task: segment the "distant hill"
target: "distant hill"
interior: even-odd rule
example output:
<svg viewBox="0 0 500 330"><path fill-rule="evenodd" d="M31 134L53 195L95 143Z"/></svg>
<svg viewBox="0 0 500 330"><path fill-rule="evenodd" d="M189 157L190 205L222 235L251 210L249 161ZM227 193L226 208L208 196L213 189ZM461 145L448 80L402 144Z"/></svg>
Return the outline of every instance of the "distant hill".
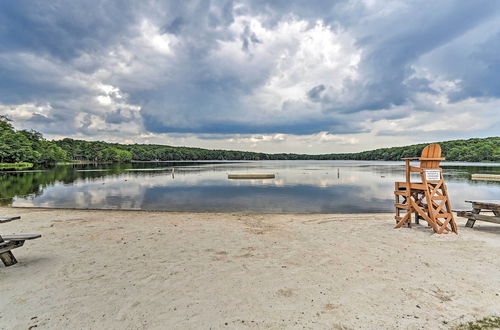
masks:
<svg viewBox="0 0 500 330"><path fill-rule="evenodd" d="M69 138L53 141L47 141L39 132L24 130L15 130L9 119L0 115L0 163L13 163L26 162L38 164L48 164L63 161L122 162L134 160L142 161L203 160L399 160L403 157L416 157L420 155L421 151L428 143L400 147L384 148L355 153L337 153L313 155L286 153L278 153L272 154L230 150L211 150L207 149L150 144L122 144L93 141L77 140ZM486 161L500 162L500 137L489 137L439 142L442 148L444 157L450 161L469 161L473 162Z"/></svg>

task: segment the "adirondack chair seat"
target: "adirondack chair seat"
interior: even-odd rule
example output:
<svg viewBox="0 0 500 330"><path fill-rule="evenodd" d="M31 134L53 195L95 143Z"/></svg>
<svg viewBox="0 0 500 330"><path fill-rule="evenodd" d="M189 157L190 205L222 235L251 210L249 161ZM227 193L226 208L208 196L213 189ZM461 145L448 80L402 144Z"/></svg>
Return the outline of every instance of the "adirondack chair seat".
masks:
<svg viewBox="0 0 500 330"><path fill-rule="evenodd" d="M395 182L396 190L395 188L395 193L398 192L405 192L406 190L406 182ZM414 183L410 183L410 189L413 190L425 190L426 188L426 187L423 183L419 183L415 182Z"/></svg>

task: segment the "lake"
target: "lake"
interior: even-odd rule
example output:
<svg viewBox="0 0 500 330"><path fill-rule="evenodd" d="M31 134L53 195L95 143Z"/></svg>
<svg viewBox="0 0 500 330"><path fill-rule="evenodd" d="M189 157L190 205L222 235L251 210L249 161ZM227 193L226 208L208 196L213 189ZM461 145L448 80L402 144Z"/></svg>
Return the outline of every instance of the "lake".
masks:
<svg viewBox="0 0 500 330"><path fill-rule="evenodd" d="M112 165L68 165L22 171L0 172L0 204L24 207L118 209L188 211L243 212L330 213L394 212L394 181L404 181L404 162L358 161L250 161L246 162L168 162L116 164ZM500 174L500 164L468 163L443 163L443 169L453 208L467 208L466 199L500 199L500 182L490 181L471 181L470 176L474 173L489 173ZM231 180L227 178L228 173L276 173L275 179Z"/></svg>

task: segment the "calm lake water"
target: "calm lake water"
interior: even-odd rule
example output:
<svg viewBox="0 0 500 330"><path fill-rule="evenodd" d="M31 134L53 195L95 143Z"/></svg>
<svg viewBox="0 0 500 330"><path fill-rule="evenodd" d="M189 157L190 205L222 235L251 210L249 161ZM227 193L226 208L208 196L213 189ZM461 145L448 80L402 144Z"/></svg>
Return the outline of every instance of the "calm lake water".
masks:
<svg viewBox="0 0 500 330"><path fill-rule="evenodd" d="M162 210L179 211L262 212L333 213L378 212L393 212L394 194L394 181L404 181L404 162L338 161L255 161L251 162L188 163L137 163L114 165L99 165L59 166L47 169L35 169L30 171L0 172L0 204L28 207ZM491 173L500 174L500 164L454 163L444 163L443 168L453 208L464 208L469 206L463 200L470 199L500 199L500 182L490 181L472 181L469 176L473 173ZM227 173L276 173L276 179L244 180L228 180Z"/></svg>

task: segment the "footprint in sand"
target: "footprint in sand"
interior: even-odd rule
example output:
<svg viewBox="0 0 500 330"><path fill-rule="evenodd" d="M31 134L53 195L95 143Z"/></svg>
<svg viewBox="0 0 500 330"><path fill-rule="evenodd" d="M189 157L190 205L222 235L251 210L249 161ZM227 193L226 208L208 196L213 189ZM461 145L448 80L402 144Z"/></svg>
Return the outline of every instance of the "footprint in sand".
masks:
<svg viewBox="0 0 500 330"><path fill-rule="evenodd" d="M286 289L280 289L276 291L277 295L284 297L291 297L293 294L293 290L288 288Z"/></svg>

